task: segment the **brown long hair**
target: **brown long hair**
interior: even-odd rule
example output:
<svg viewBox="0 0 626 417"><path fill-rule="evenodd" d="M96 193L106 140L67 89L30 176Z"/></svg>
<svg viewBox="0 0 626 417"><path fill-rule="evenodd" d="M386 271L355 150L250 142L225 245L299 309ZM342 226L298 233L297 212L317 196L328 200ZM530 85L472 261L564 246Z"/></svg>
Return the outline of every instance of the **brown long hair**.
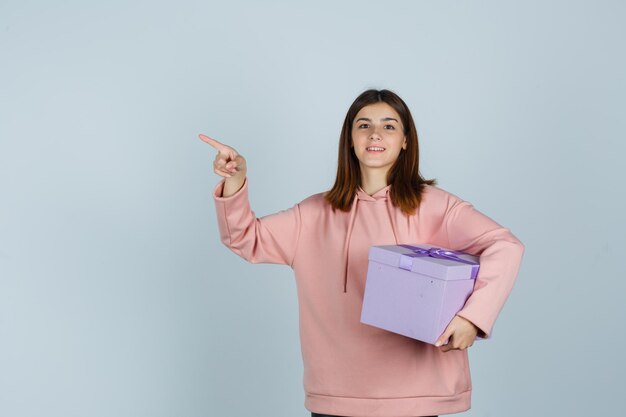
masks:
<svg viewBox="0 0 626 417"><path fill-rule="evenodd" d="M400 116L407 143L406 149L401 151L397 159L388 172L386 182L391 185L390 190L390 197L393 204L401 209L406 215L414 215L420 203L424 184L436 185L436 179L424 179L419 172L419 155L418 136L412 116L408 107L404 101L392 91L384 89L380 90L370 89L360 94L351 105L346 115L341 132L339 146L337 175L332 189L325 193L324 198L334 209L349 211L358 188L361 184L361 174L359 162L351 145L352 139L352 125L357 114L363 107L380 102L384 102L391 106Z"/></svg>

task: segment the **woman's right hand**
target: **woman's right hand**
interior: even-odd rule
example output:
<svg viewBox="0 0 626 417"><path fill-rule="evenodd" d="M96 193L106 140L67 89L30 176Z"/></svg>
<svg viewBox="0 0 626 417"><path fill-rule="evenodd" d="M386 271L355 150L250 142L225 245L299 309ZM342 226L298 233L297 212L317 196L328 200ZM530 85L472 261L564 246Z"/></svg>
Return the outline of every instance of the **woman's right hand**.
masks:
<svg viewBox="0 0 626 417"><path fill-rule="evenodd" d="M231 196L241 189L245 182L246 175L247 171L245 158L232 148L202 134L199 134L199 138L219 151L214 161L214 172L219 175L225 178L221 197L227 197Z"/></svg>
<svg viewBox="0 0 626 417"><path fill-rule="evenodd" d="M226 178L236 177L237 178L245 178L247 170L245 158L241 155L233 148L207 136L199 133L199 138L210 145L218 151L214 161L214 172L219 175Z"/></svg>

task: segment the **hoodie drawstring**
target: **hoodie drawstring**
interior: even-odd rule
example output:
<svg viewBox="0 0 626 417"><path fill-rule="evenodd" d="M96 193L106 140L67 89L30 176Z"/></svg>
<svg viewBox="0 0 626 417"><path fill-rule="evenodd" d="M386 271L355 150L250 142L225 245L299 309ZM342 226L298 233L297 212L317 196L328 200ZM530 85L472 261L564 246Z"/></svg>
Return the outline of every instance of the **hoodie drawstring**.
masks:
<svg viewBox="0 0 626 417"><path fill-rule="evenodd" d="M344 243L345 253L344 286L344 293L347 293L347 279L348 275L349 253L350 241L356 217L357 209L357 205L360 198L357 192L351 207L346 239ZM389 191L388 189L385 198L385 202L393 233L396 246L399 244L397 229L397 227L394 214L395 208L389 196Z"/></svg>
<svg viewBox="0 0 626 417"><path fill-rule="evenodd" d="M394 236L395 244L399 246L399 241L397 232L397 226L395 222L395 217L394 215L395 207L394 207L390 197L387 194L386 205L390 221L392 227L392 231Z"/></svg>
<svg viewBox="0 0 626 417"><path fill-rule="evenodd" d="M349 251L350 239L356 216L357 206L359 198L355 195L351 209L346 238L344 245L346 253L344 258L346 259L345 263L344 278L344 293L348 292L347 291L347 283L349 256Z"/></svg>

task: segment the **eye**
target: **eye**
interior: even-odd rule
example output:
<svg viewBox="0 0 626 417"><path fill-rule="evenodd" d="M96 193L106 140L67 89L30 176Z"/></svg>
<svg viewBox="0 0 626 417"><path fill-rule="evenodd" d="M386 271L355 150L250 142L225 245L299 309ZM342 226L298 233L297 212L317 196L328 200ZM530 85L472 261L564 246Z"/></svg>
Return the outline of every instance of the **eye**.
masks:
<svg viewBox="0 0 626 417"><path fill-rule="evenodd" d="M369 125L365 123L358 125L359 128L364 128L365 126L365 128L369 127Z"/></svg>
<svg viewBox="0 0 626 417"><path fill-rule="evenodd" d="M395 127L393 125L387 124L389 125L385 125L385 128L389 128L393 130L395 130Z"/></svg>

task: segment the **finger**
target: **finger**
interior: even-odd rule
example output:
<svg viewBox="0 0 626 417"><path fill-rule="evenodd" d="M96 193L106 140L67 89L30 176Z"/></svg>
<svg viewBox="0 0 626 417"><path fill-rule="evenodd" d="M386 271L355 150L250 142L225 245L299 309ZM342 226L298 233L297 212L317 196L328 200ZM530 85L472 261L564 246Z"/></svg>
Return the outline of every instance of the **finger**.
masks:
<svg viewBox="0 0 626 417"><path fill-rule="evenodd" d="M473 344L463 335L459 335L458 331L451 336L450 342L440 349L445 352L453 349L460 350L465 350Z"/></svg>
<svg viewBox="0 0 626 417"><path fill-rule="evenodd" d="M231 177L232 175L232 174L217 168L215 168L214 171L216 174L225 177Z"/></svg>
<svg viewBox="0 0 626 417"><path fill-rule="evenodd" d="M455 349L452 345L452 343L448 343L440 348L441 351L443 352L447 352L451 350Z"/></svg>
<svg viewBox="0 0 626 417"><path fill-rule="evenodd" d="M222 173L231 175L237 173L237 170L235 169L231 169L224 166L220 166L214 165L214 171L217 173Z"/></svg>
<svg viewBox="0 0 626 417"><path fill-rule="evenodd" d="M218 156L216 156L214 163L215 166L221 168L219 169L223 169L226 166L227 162L228 162L226 157L222 156L222 154L218 154Z"/></svg>
<svg viewBox="0 0 626 417"><path fill-rule="evenodd" d="M226 145L218 141L203 134L198 134L199 138L213 147L219 151L220 153L229 154L233 149Z"/></svg>
<svg viewBox="0 0 626 417"><path fill-rule="evenodd" d="M465 350L469 347L468 346L462 345L456 345L456 347L454 343L448 343L448 344L442 347L441 350L442 352L446 352L452 350Z"/></svg>
<svg viewBox="0 0 626 417"><path fill-rule="evenodd" d="M229 158L229 157L221 153L218 153L214 161L214 166L215 166L223 170L230 170L233 166L238 166L238 162Z"/></svg>
<svg viewBox="0 0 626 417"><path fill-rule="evenodd" d="M226 169L232 171L237 171L239 168L239 164L236 162L238 161L229 161L225 166Z"/></svg>
<svg viewBox="0 0 626 417"><path fill-rule="evenodd" d="M205 142L219 150L219 148L224 146L225 145L218 141L203 134L199 134L198 137Z"/></svg>
<svg viewBox="0 0 626 417"><path fill-rule="evenodd" d="M449 337L448 343L442 346L440 349L443 352L445 352L456 349L460 349L459 341L456 333L453 332Z"/></svg>
<svg viewBox="0 0 626 417"><path fill-rule="evenodd" d="M454 332L454 327L449 325L448 326L444 332L437 340L435 344L436 348L444 344L444 342L452 336Z"/></svg>

